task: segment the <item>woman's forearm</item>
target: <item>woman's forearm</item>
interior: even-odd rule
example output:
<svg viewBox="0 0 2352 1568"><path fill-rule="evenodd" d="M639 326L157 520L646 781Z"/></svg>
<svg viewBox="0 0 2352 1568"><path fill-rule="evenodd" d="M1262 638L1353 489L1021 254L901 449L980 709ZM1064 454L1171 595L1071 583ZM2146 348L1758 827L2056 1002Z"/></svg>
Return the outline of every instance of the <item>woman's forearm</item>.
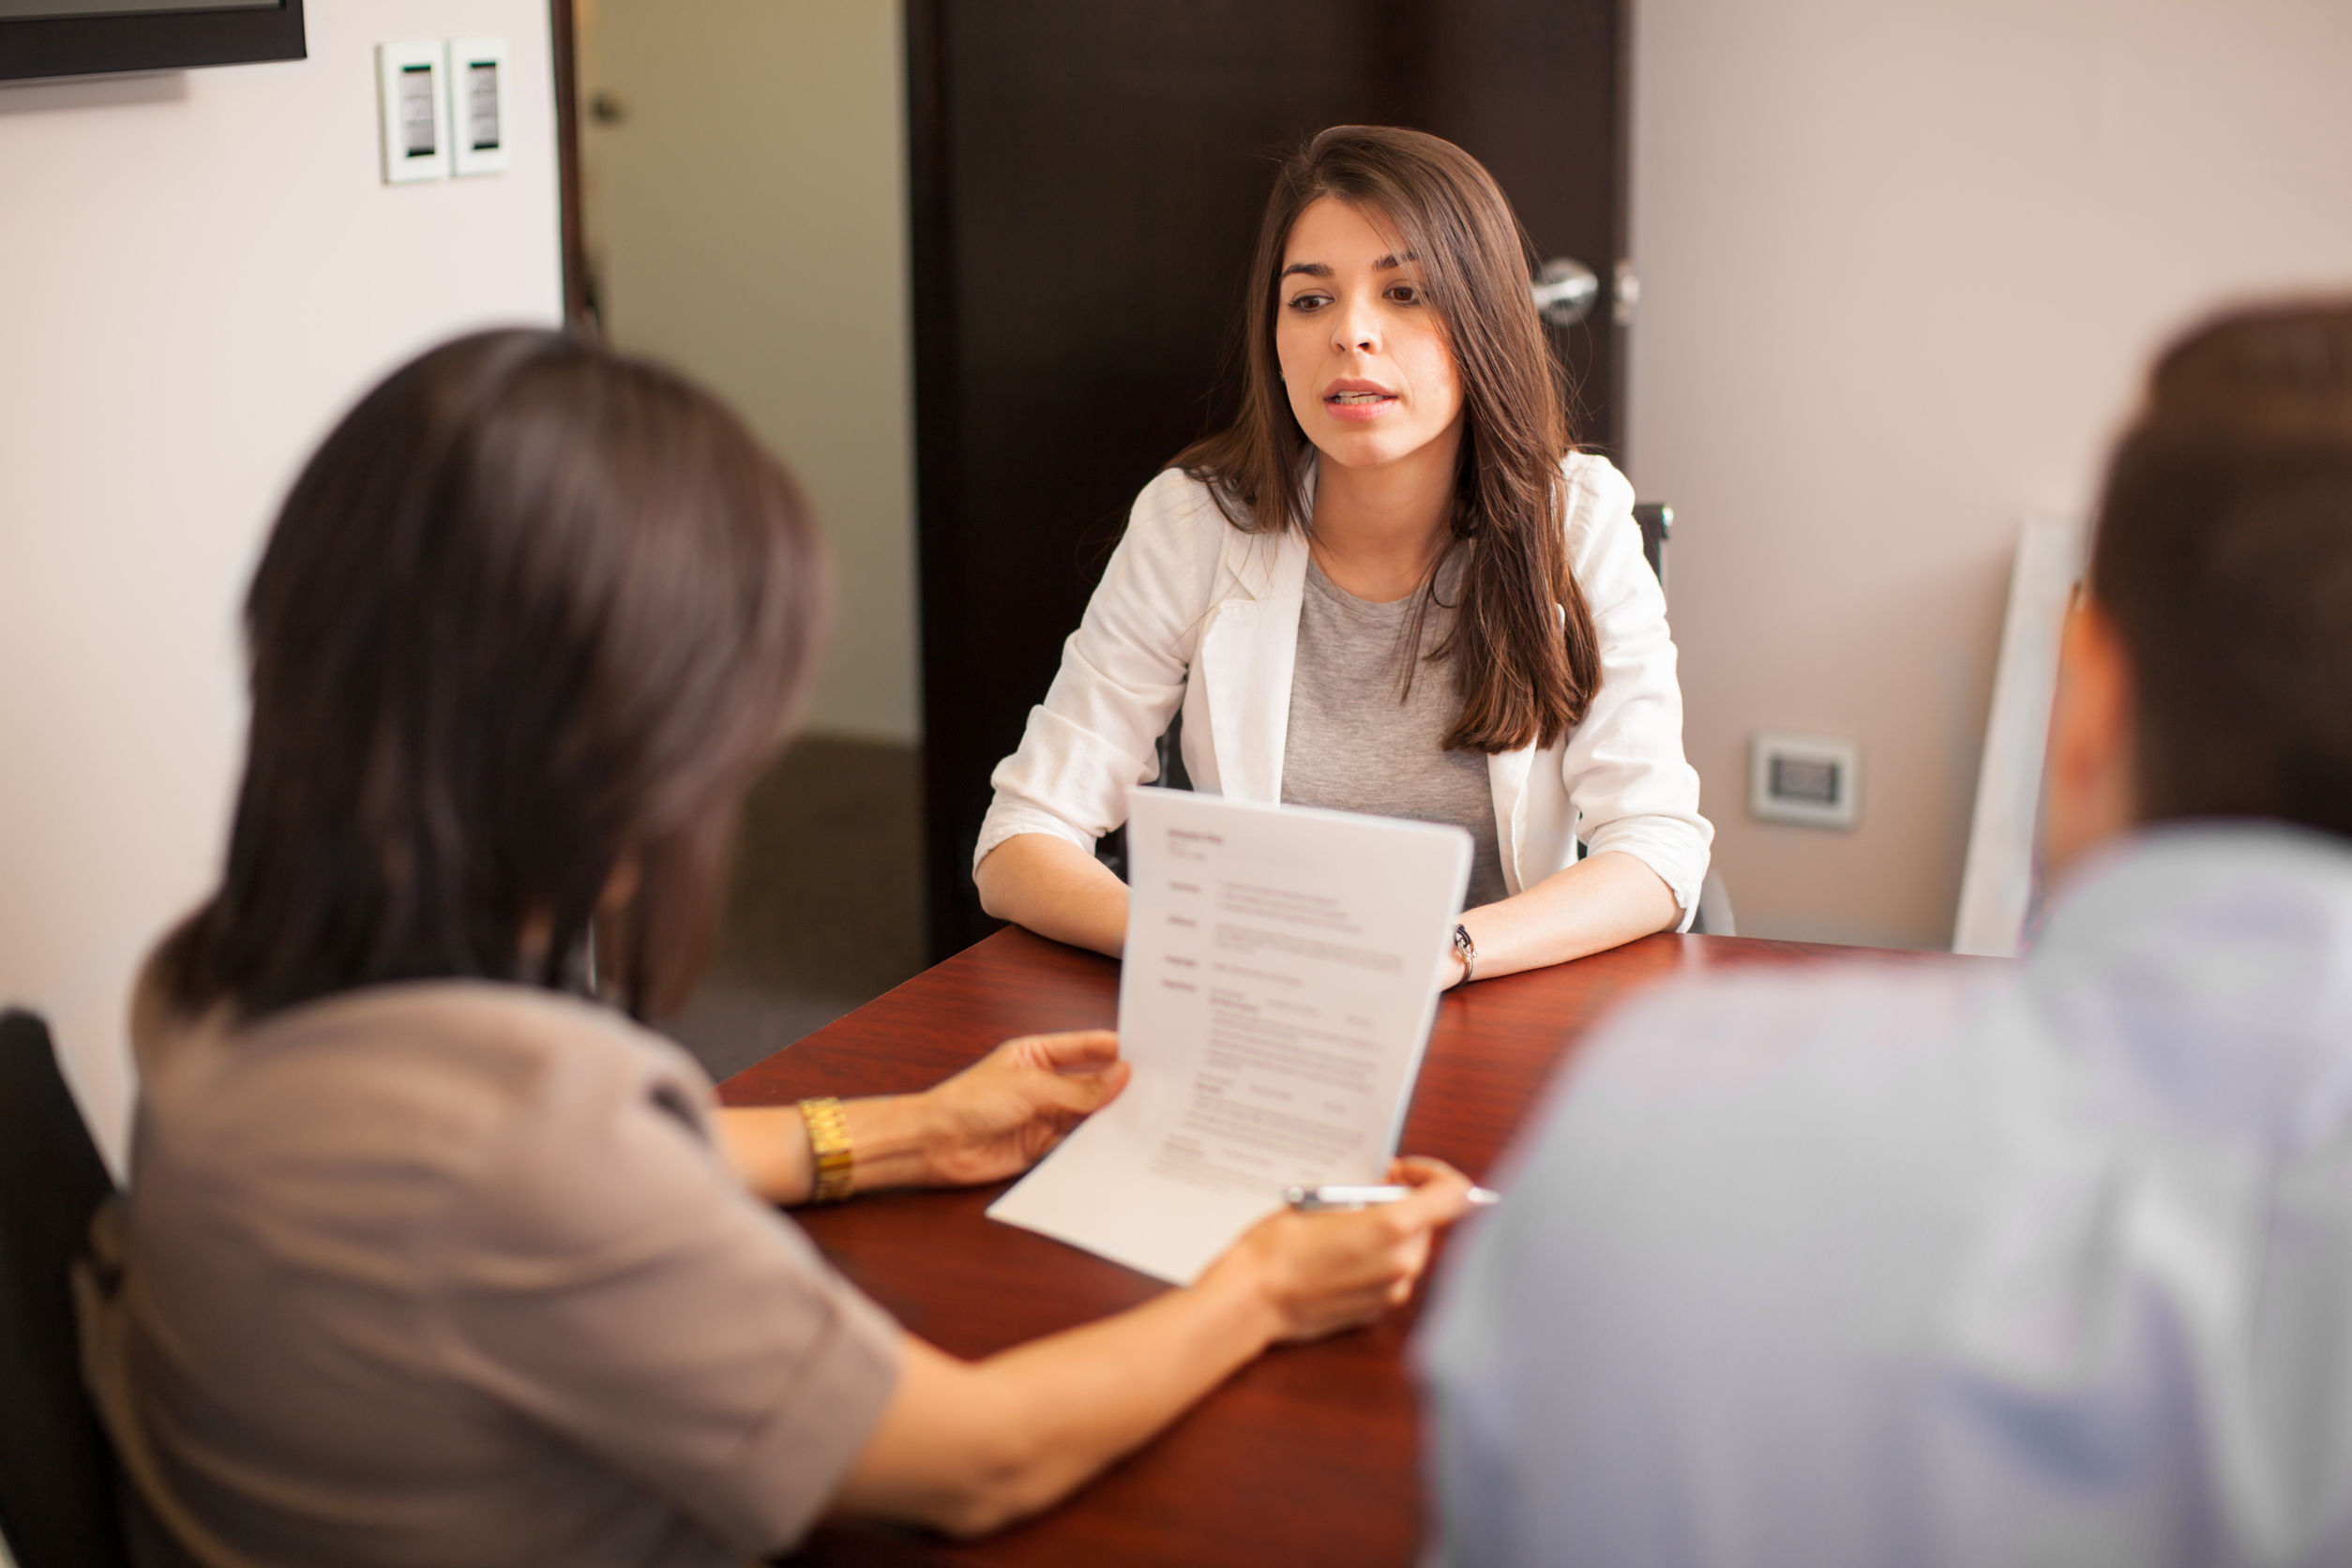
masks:
<svg viewBox="0 0 2352 1568"><path fill-rule="evenodd" d="M1252 1227L1194 1284L1114 1317L1009 1349L972 1365L957 1362L911 1336L902 1338L899 1384L836 1499L844 1510L926 1523L959 1533L981 1533L1048 1506L1148 1440L1273 1341L1313 1339L1368 1322L1406 1301L1427 1261L1434 1231L1468 1212L1472 1188L1464 1175L1433 1160L1399 1159L1388 1176L1413 1188L1401 1201L1350 1214L1309 1215L1278 1211Z"/></svg>
<svg viewBox="0 0 2352 1568"><path fill-rule="evenodd" d="M716 1120L726 1153L747 1187L771 1202L792 1206L807 1201L814 1190L814 1161L804 1115L796 1104L767 1107L721 1107ZM927 1178L930 1147L935 1135L933 1108L924 1095L891 1095L843 1101L852 1150L852 1191L865 1191L920 1184Z"/></svg>
<svg viewBox="0 0 2352 1568"><path fill-rule="evenodd" d="M1017 1347L977 1363L960 1363L910 1335L902 1340L899 1386L836 1500L845 1512L925 1524L960 1535L981 1534L1051 1505L1115 1460L1142 1444L1272 1342L1282 1324L1264 1294L1229 1269L1121 1314Z"/></svg>
<svg viewBox="0 0 2352 1568"><path fill-rule="evenodd" d="M1127 909L1127 887L1100 862L1076 845L1048 834L1023 832L999 844L977 867L975 882L984 910L992 916L1014 922L1037 934L1117 957L1123 952Z"/></svg>
<svg viewBox="0 0 2352 1568"><path fill-rule="evenodd" d="M1551 965L1607 949L1677 925L1682 913L1671 889L1648 865L1629 853L1606 852L1576 862L1515 897L1466 912L1461 919L1477 950L1476 976L1482 978Z"/></svg>

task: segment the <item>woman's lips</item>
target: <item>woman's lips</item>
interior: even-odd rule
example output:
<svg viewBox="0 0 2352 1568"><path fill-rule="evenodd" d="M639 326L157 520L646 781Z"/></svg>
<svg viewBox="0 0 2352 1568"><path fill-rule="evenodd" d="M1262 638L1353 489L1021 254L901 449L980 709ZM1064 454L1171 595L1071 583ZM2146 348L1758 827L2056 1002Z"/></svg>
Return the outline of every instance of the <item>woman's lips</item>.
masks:
<svg viewBox="0 0 2352 1568"><path fill-rule="evenodd" d="M1395 395L1375 388L1336 388L1326 395L1323 400L1328 414L1337 421L1360 423L1376 420L1397 402Z"/></svg>

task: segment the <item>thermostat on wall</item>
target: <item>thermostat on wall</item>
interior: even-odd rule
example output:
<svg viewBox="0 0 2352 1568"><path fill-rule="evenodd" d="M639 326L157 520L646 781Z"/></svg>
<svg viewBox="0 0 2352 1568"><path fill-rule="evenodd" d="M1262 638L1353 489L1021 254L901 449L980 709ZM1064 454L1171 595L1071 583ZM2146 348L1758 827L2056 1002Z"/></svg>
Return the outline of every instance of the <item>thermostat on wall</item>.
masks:
<svg viewBox="0 0 2352 1568"><path fill-rule="evenodd" d="M384 181L389 185L441 179L449 174L448 122L444 45L437 40L377 46Z"/></svg>
<svg viewBox="0 0 2352 1568"><path fill-rule="evenodd" d="M1859 802L1859 748L1854 743L1839 739L1778 732L1759 732L1752 739L1749 809L1759 820L1844 828L1856 826Z"/></svg>
<svg viewBox="0 0 2352 1568"><path fill-rule="evenodd" d="M509 77L505 39L451 39L447 52L450 111L449 131L455 174L464 176L504 173L510 165L506 92Z"/></svg>

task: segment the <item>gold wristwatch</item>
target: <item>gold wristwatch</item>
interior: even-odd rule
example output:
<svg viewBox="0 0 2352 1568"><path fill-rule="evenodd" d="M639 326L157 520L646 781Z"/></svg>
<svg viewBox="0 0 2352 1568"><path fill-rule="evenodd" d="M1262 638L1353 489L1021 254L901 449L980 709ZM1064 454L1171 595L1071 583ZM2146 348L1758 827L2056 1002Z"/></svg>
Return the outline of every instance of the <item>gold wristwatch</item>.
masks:
<svg viewBox="0 0 2352 1568"><path fill-rule="evenodd" d="M822 1097L801 1101L798 1106L807 1127L814 1166L813 1201L833 1202L847 1199L852 1191L853 1154L845 1113L837 1098Z"/></svg>

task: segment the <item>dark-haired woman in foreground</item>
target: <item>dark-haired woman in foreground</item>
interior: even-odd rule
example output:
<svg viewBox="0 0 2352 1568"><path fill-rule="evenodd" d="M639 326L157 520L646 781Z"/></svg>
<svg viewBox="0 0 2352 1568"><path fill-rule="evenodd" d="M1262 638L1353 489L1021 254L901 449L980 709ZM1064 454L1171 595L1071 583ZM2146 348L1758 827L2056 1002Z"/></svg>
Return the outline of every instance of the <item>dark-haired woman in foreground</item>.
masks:
<svg viewBox="0 0 2352 1568"><path fill-rule="evenodd" d="M1018 751L1000 765L975 854L975 881L988 912L1060 940L1116 954L1123 943L1127 890L1092 853L1096 839L1125 822L1128 789L1154 776L1156 741L1181 705L1183 757L1194 786L1236 797L1455 822L1476 846L1468 903L1452 950L1431 956L1443 984L1560 962L1689 922L1707 867L1711 828L1698 814L1698 779L1681 754L1681 702L1663 596L1640 552L1629 485L1605 459L1573 451L1558 369L1530 299L1526 242L1501 190L1475 159L1442 139L1388 127L1337 127L1319 134L1277 174L1253 263L1244 408L1231 428L1187 449L1148 487Z"/></svg>
<svg viewBox="0 0 2352 1568"><path fill-rule="evenodd" d="M1150 1435L1264 1347L1363 1323L1404 1298L1467 1184L1434 1162L1398 1162L1418 1191L1388 1211L1264 1221L1193 1286L1116 1317L968 1364L912 1338L831 1269L771 1206L877 1186L985 1182L1022 1169L1125 1081L1112 1036L1098 1033L1015 1040L923 1095L723 1111L690 1057L633 1021L680 1001L707 945L737 805L787 731L820 634L818 551L796 490L729 415L675 378L561 336L513 331L454 342L398 372L346 418L303 473L271 537L247 605L253 699L249 753L222 885L150 964L133 1018L142 1085L129 1200L100 1223L103 1284L85 1292L85 1348L98 1400L166 1561L173 1542L211 1564L720 1564L783 1549L830 1508L976 1532L1048 1505ZM626 1014L585 996L591 927Z"/></svg>

